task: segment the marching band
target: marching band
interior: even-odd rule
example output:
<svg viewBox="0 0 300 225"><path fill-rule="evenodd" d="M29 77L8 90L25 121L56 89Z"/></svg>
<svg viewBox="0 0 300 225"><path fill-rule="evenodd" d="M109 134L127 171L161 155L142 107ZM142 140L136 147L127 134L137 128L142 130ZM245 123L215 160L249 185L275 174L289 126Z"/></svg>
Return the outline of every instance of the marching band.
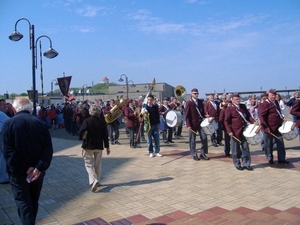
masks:
<svg viewBox="0 0 300 225"><path fill-rule="evenodd" d="M288 106L293 117L293 121L288 121L282 112L284 105L282 105L281 98L276 91L272 89L261 95L259 100L254 96L249 96L246 102L240 102L240 97L237 93L220 96L217 94L209 94L206 99L199 99L198 89L194 88L191 91L191 98L186 100L186 89L180 85L175 88L174 96L166 97L160 100L153 97L150 89L145 98L123 100L123 99L112 100L105 106L102 100L97 103L101 108L108 126L110 141L111 144L121 144L119 141L119 124L124 121L127 136L129 137L129 144L131 148L142 148L141 143L147 141L150 158L156 153L160 155L160 145L159 138L165 144L171 144L178 139L182 138L182 130L184 126L188 131L189 148L192 159L199 161L200 159L209 160L208 153L208 136L211 141L211 146L215 147L224 146L224 156L232 158L234 167L239 170L252 170L251 163L251 157L249 149L249 145L261 145L263 151L269 164L274 164L273 150L277 150L278 160L279 164L287 165L286 155L284 143L285 140L292 140L298 137L300 124L300 101L297 96L292 106ZM154 146L148 133L153 131L151 125L156 126L158 134L151 134L155 141ZM199 134L200 142L200 154L197 153L196 144L196 138ZM153 113L158 115L158 120L153 124ZM157 113L155 107L152 105L157 106ZM153 82L152 87L156 84Z"/></svg>

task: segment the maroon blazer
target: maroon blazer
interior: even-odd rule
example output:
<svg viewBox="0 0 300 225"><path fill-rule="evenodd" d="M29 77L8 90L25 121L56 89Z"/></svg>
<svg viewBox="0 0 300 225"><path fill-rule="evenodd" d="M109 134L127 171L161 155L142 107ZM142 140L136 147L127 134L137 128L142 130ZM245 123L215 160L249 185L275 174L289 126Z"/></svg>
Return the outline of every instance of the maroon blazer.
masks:
<svg viewBox="0 0 300 225"><path fill-rule="evenodd" d="M225 132L226 130L224 122L225 118L225 113L227 108L227 107L220 110L219 121L218 120L219 123L219 127L220 125Z"/></svg>
<svg viewBox="0 0 300 225"><path fill-rule="evenodd" d="M200 129L200 125L203 119L201 118L205 118L204 113L204 103L202 99L197 99L198 107L192 99L191 99L187 101L185 106L185 110L186 128L191 127L192 130L196 132ZM201 115L201 117L199 114L197 110L196 111L196 107L197 107Z"/></svg>
<svg viewBox="0 0 300 225"><path fill-rule="evenodd" d="M296 100L292 107L291 112L290 110L290 114L295 115L297 117L296 124L299 128L300 126L300 100Z"/></svg>
<svg viewBox="0 0 300 225"><path fill-rule="evenodd" d="M270 129L270 132L275 133L277 133L278 129L282 124L283 119L280 116L278 112L282 113L281 112L279 105L277 101L275 101L275 104L268 100L265 101L258 105L258 113L261 125L264 131L268 128Z"/></svg>
<svg viewBox="0 0 300 225"><path fill-rule="evenodd" d="M176 103L172 102L169 104L169 108L172 110L176 110L176 109L178 105Z"/></svg>
<svg viewBox="0 0 300 225"><path fill-rule="evenodd" d="M210 117L214 117L214 119L217 123L218 122L219 112L219 107L216 103L215 106L216 104L216 110L210 101L209 101L205 104L204 108L206 117L208 115Z"/></svg>
<svg viewBox="0 0 300 225"><path fill-rule="evenodd" d="M159 113L159 115L163 115L164 116L166 111L171 108L169 106L168 104L167 107L167 108L161 104L158 109Z"/></svg>
<svg viewBox="0 0 300 225"><path fill-rule="evenodd" d="M127 121L126 122L126 127L131 128L135 128L139 126L139 122L138 118L134 115L134 111L133 109L129 107L125 107L124 111L124 115Z"/></svg>
<svg viewBox="0 0 300 225"><path fill-rule="evenodd" d="M252 117L251 116L245 105L246 104L239 104L240 109L238 110L236 106L233 103L232 105L227 107L225 111L225 116L224 123L226 130L228 134L232 132L236 138L241 139L243 132L244 129L247 125L247 123L239 113L240 112L242 113L247 121L251 123L255 123L256 122L254 118Z"/></svg>

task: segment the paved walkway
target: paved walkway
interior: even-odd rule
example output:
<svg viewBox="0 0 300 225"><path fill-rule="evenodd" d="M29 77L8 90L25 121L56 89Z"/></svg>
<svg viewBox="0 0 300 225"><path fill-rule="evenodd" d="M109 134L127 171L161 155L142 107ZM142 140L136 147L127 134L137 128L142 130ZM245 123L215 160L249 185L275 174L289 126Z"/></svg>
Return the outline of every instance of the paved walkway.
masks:
<svg viewBox="0 0 300 225"><path fill-rule="evenodd" d="M187 224L224 225L245 224L300 225L300 150L298 138L291 141L285 141L287 152L287 159L292 163L287 166L279 165L276 160L274 165L270 166L264 156L258 144L251 147L253 171L238 171L234 167L231 159L224 157L223 148L210 146L208 155L212 160L193 161L189 155L186 128L181 139L174 139L175 143L161 146L162 157L149 158L145 142L140 149L129 149L129 143L122 129L120 141L122 145L111 145L112 152L110 156L104 156L101 183L97 193L92 193L88 184L88 179L81 154L80 143L77 138L66 133L63 129L51 130L55 152L51 166L46 175L41 197L37 223L52 225L61 224L65 225L76 224L110 224L117 225L138 224L165 224L172 225ZM1 184L0 189L0 224L20 224L9 184Z"/></svg>

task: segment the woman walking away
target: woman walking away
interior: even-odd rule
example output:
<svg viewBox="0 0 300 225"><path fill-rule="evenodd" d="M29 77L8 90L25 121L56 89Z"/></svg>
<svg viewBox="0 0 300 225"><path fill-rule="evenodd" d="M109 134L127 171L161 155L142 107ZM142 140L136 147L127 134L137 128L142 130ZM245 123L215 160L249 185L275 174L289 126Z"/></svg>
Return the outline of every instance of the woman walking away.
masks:
<svg viewBox="0 0 300 225"><path fill-rule="evenodd" d="M84 159L85 165L88 175L89 179L89 183L91 186L91 191L96 193L97 188L100 184L101 170L102 152L105 147L108 156L110 152L108 137L107 126L104 120L99 117L100 113L100 110L97 105L91 105L89 109L90 117L84 120L81 126L79 133L79 140L82 140L82 152Z"/></svg>

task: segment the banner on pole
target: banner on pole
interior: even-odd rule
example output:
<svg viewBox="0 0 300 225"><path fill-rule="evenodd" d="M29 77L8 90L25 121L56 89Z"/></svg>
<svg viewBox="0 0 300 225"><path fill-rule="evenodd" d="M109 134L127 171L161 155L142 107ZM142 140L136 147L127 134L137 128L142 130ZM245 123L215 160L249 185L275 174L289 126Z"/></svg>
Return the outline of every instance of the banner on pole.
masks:
<svg viewBox="0 0 300 225"><path fill-rule="evenodd" d="M57 78L57 81L60 89L63 95L64 96L68 96L69 89L71 81L72 76L66 76L68 77L63 77Z"/></svg>

